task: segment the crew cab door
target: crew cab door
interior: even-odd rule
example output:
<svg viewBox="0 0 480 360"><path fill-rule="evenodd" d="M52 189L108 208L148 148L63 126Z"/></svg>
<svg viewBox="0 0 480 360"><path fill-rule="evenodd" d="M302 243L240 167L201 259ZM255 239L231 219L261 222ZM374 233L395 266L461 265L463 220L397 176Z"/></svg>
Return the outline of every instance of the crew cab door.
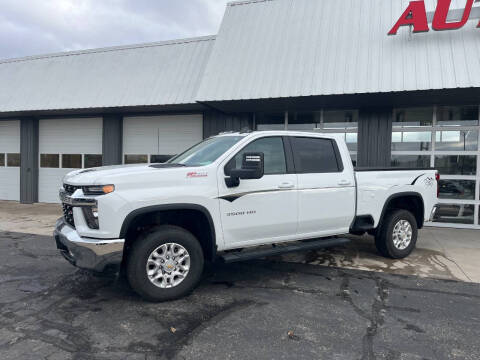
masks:
<svg viewBox="0 0 480 360"><path fill-rule="evenodd" d="M287 160L283 136L272 136L255 139L234 155L223 163L218 172L219 196L219 205L226 248L238 247L239 244L252 245L259 243L267 243L290 239L296 234L297 218L297 177L293 170L293 165L290 153L288 153L290 161ZM240 180L239 185L234 187L227 187L225 180L230 168L241 168L243 154L249 152L264 153L264 175L261 179Z"/></svg>
<svg viewBox="0 0 480 360"><path fill-rule="evenodd" d="M338 234L348 232L355 213L355 182L352 167L343 165L339 149L335 140L315 137L289 137L292 147L295 166L298 177L298 199L299 203L298 226L298 236L303 237L311 237Z"/></svg>

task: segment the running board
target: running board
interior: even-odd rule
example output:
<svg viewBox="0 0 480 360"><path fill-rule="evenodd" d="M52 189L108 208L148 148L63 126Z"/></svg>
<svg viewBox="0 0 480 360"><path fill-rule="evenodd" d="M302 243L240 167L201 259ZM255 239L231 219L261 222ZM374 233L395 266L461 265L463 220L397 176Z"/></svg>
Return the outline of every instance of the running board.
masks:
<svg viewBox="0 0 480 360"><path fill-rule="evenodd" d="M219 260L226 263L230 263L255 259L270 256L278 255L287 253L318 249L342 245L343 245L351 241L346 238L328 238L326 239L321 239L302 242L298 242L288 245L280 245L266 249L265 248L259 249L225 253L219 256Z"/></svg>

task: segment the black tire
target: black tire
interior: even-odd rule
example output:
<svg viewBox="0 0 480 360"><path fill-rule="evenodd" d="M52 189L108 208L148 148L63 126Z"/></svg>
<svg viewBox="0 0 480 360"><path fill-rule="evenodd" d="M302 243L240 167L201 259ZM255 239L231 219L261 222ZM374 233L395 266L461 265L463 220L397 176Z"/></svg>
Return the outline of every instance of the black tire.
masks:
<svg viewBox="0 0 480 360"><path fill-rule="evenodd" d="M375 244L377 249L382 256L395 259L399 259L407 257L414 249L416 245L418 230L416 219L412 213L406 210L392 210L386 214L375 236ZM410 224L412 233L409 245L404 249L399 249L394 245L393 236L393 231L396 224L402 220L406 220Z"/></svg>
<svg viewBox="0 0 480 360"><path fill-rule="evenodd" d="M173 300L184 296L190 293L197 285L201 277L204 266L204 257L201 245L193 234L181 227L169 225L160 225L140 235L133 245L127 259L127 279L132 289L146 300L155 302ZM166 288L162 288L152 283L148 277L147 272L147 261L151 253L161 245L174 242L182 246L187 250L190 257L190 267L186 276L177 286Z"/></svg>

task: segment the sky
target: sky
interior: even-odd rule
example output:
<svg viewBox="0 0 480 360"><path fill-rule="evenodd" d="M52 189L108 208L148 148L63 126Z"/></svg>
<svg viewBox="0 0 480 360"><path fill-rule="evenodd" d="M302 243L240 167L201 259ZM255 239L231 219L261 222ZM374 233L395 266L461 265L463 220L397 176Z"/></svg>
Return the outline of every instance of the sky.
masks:
<svg viewBox="0 0 480 360"><path fill-rule="evenodd" d="M223 16L227 0L0 0L0 59L12 58L56 52L149 42L216 34Z"/></svg>

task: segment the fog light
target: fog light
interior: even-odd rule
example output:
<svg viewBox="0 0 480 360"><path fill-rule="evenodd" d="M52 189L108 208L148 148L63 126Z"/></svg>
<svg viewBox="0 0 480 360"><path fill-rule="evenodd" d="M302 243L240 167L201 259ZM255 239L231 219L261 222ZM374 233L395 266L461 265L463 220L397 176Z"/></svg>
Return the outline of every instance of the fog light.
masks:
<svg viewBox="0 0 480 360"><path fill-rule="evenodd" d="M94 229L99 229L98 212L98 207L96 206L84 206L86 207L82 207L82 210L87 224L89 228Z"/></svg>

